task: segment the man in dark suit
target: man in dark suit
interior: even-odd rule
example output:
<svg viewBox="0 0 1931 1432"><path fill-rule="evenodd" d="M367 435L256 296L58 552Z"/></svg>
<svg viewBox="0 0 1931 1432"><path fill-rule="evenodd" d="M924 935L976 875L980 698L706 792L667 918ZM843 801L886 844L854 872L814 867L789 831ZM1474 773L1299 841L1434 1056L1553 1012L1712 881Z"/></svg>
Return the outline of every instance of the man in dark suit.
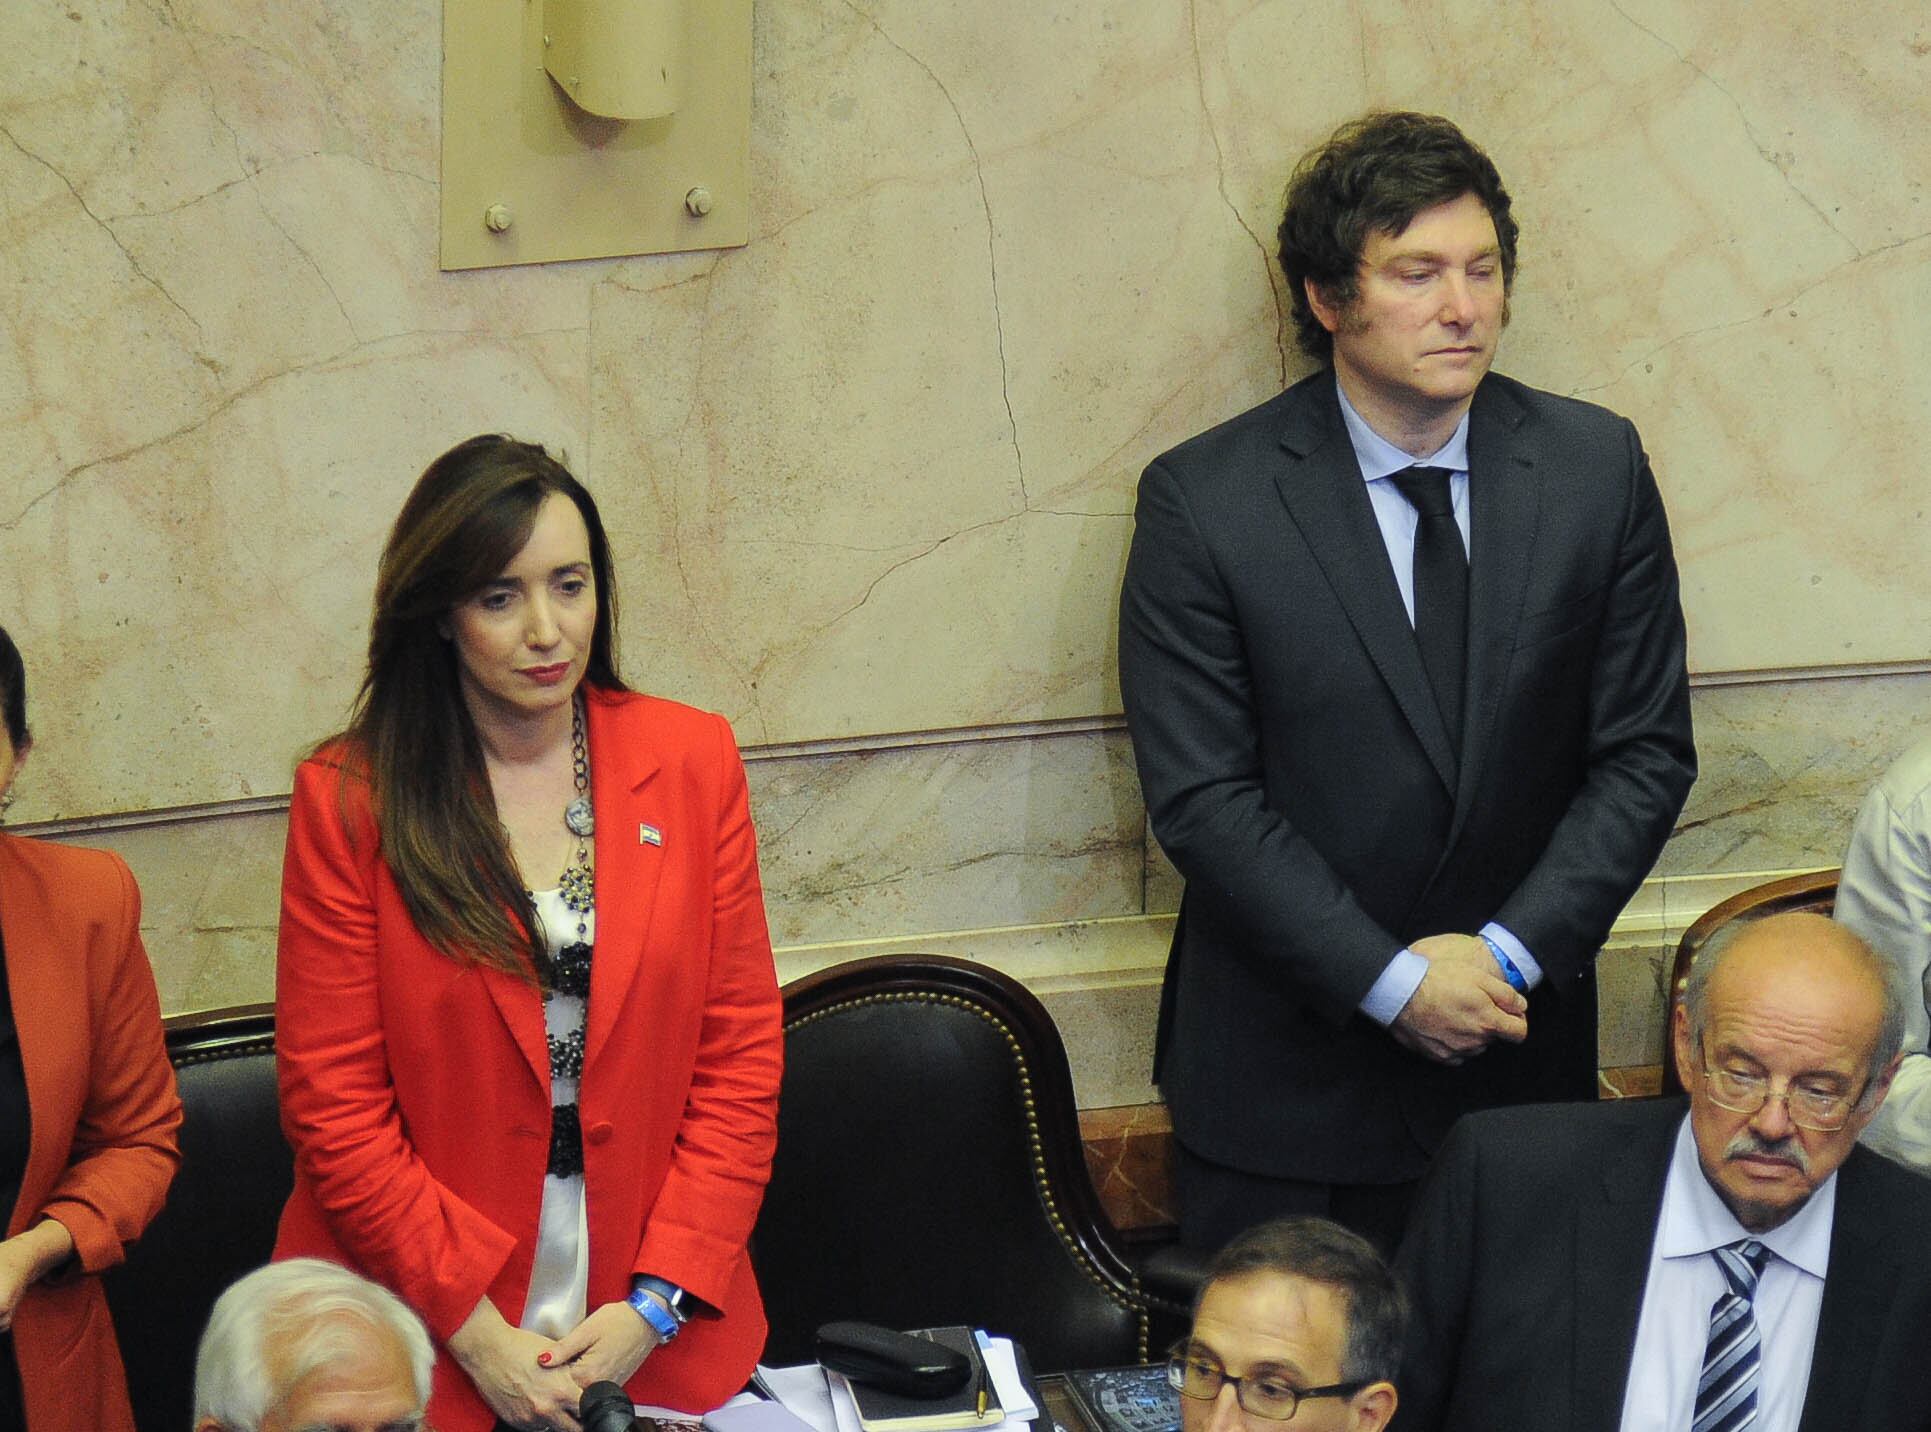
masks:
<svg viewBox="0 0 1931 1432"><path fill-rule="evenodd" d="M1415 1182L1454 1117L1476 1106L1592 1095L1596 1073L1594 958L1617 913L1651 867L1694 778L1682 617L1664 513L1638 437L1621 417L1490 374L1515 263L1517 227L1495 166L1446 119L1378 113L1344 128L1296 169L1281 226L1281 252L1302 347L1329 365L1280 396L1160 456L1144 473L1121 602L1120 681L1153 831L1187 882L1163 995L1155 1071L1175 1120L1183 1237L1209 1250L1261 1218L1292 1212L1327 1214L1392 1246Z"/></svg>
<svg viewBox="0 0 1931 1432"><path fill-rule="evenodd" d="M1907 1431L1931 1427L1931 1382L1922 1368L1931 1308L1931 1181L1856 1145L1897 1071L1903 1011L1882 960L1855 934L1821 916L1791 913L1740 926L1700 955L1672 1024L1675 1058L1689 1092L1687 1119L1681 1099L1480 1112L1455 1128L1425 1184L1397 1264L1415 1297L1416 1317L1403 1370L1397 1432L1542 1432L1702 1432L1748 1426L1759 1432Z"/></svg>

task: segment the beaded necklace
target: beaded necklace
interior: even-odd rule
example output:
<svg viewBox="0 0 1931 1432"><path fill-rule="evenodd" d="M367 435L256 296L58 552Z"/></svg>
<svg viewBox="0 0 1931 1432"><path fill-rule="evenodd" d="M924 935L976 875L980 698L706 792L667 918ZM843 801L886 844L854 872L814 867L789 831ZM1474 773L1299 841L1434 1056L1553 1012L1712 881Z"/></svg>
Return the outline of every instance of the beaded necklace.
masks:
<svg viewBox="0 0 1931 1432"><path fill-rule="evenodd" d="M584 1000L585 1014L567 1036L547 1035L551 1078L581 1079L583 1065L593 943L588 938L588 921L596 905L589 842L596 826L589 791L588 755L583 702L580 694L572 705L572 763L575 793L563 812L565 825L577 839L573 854L559 881L559 895L565 907L577 917L576 939L563 947L553 959L551 987L544 1001L559 993ZM548 1172L559 1177L580 1174L584 1168L578 1103L554 1106Z"/></svg>

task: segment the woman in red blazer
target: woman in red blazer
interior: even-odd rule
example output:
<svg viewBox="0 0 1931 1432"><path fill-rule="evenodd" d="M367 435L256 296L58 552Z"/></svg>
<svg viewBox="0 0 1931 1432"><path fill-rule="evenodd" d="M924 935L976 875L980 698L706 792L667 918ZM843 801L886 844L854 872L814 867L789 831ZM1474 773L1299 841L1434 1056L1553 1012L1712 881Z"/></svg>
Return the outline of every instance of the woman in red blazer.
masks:
<svg viewBox="0 0 1931 1432"><path fill-rule="evenodd" d="M596 1380L623 1382L636 1402L699 1413L720 1404L747 1382L767 1329L745 1246L769 1175L781 1057L781 1019L741 760L723 719L623 689L615 671L615 602L607 544L590 495L540 447L480 436L432 463L406 502L381 559L367 677L349 728L297 770L285 867L276 994L283 1124L296 1154L296 1186L281 1223L276 1256L317 1255L349 1264L392 1288L421 1313L442 1345L429 1419L442 1432L486 1432L493 1417L518 1428L573 1427L578 1390Z"/></svg>
<svg viewBox="0 0 1931 1432"><path fill-rule="evenodd" d="M134 1424L107 1302L97 1274L116 1263L159 1209L177 1166L181 1109L163 1039L154 979L138 933L139 894L123 861L111 854L0 835L0 1206L8 1214L0 1249L0 1427L24 1425L32 1432L133 1432ZM0 810L10 803L12 781L29 750L23 668L13 641L0 631Z"/></svg>

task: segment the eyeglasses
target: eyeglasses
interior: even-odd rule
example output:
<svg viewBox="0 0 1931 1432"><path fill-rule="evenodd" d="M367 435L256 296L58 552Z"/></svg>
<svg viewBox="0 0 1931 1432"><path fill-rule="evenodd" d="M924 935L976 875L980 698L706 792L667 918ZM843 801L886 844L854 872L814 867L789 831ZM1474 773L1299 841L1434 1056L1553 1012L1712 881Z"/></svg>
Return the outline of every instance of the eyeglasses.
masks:
<svg viewBox="0 0 1931 1432"><path fill-rule="evenodd" d="M1834 1132L1842 1129L1864 1092L1836 1093L1792 1083L1775 1096L1783 1101L1791 1122L1798 1127L1817 1132ZM1755 1115L1773 1097L1771 1080L1763 1076L1712 1066L1705 1062L1703 1069L1712 1102L1732 1112Z"/></svg>
<svg viewBox="0 0 1931 1432"><path fill-rule="evenodd" d="M1184 1396L1200 1400L1216 1399L1223 1385L1234 1385L1239 1408L1255 1417L1272 1421L1285 1421L1293 1417L1301 1400L1322 1397L1351 1397L1372 1383L1369 1379L1303 1389L1295 1387L1276 1373L1246 1378L1230 1376L1216 1358L1189 1349L1183 1344L1171 1350L1167 1366L1167 1381Z"/></svg>

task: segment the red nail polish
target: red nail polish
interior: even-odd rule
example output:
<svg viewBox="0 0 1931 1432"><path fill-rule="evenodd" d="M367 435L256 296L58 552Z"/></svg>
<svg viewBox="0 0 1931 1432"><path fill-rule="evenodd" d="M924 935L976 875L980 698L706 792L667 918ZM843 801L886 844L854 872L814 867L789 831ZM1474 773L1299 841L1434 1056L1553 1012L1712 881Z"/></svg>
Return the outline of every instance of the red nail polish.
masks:
<svg viewBox="0 0 1931 1432"><path fill-rule="evenodd" d="M539 1365L547 1367L552 1363L552 1354L547 1351L539 1353L537 1360Z"/></svg>

